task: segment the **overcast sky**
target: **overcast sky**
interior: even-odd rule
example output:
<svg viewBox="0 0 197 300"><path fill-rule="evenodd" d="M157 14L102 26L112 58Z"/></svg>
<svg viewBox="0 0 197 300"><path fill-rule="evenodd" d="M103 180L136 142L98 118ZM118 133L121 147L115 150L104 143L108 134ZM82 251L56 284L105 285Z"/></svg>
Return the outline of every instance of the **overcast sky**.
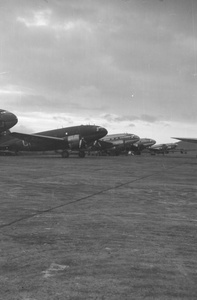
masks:
<svg viewBox="0 0 197 300"><path fill-rule="evenodd" d="M0 108L6 109L18 115L19 123L11 130L31 133L50 129L83 124L94 124L106 127L109 133L129 132L137 134L141 137L148 137L153 138L160 142L173 142L171 136L182 136L197 137L197 1L193 0L12 0L0 1Z"/></svg>

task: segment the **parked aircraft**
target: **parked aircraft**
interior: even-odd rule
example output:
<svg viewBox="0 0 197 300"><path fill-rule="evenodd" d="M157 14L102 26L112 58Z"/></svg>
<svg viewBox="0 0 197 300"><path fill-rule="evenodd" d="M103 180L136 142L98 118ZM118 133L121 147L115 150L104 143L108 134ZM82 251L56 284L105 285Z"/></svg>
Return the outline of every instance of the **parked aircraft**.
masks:
<svg viewBox="0 0 197 300"><path fill-rule="evenodd" d="M15 151L40 151L61 150L62 157L65 158L69 157L69 153L77 150L80 158L85 156L85 149L107 134L107 130L102 127L94 125L79 125L81 126L76 126L57 129L41 132L33 134L27 134L14 132L10 135L15 139L9 142L9 149Z"/></svg>
<svg viewBox="0 0 197 300"><path fill-rule="evenodd" d="M168 143L164 144L157 144L150 147L149 149L152 155L157 154L168 154L169 152L173 152L176 147L178 146L177 143Z"/></svg>
<svg viewBox="0 0 197 300"><path fill-rule="evenodd" d="M91 146L91 150L98 150L99 152L118 156L122 151L129 151L132 144L136 142L140 139L137 135L126 133L121 133L119 134L111 134L106 136L101 139L92 147Z"/></svg>
<svg viewBox="0 0 197 300"><path fill-rule="evenodd" d="M184 142L197 143L197 138L181 138L173 137L171 138L176 139Z"/></svg>
<svg viewBox="0 0 197 300"><path fill-rule="evenodd" d="M132 145L130 150L136 155L140 155L143 150L150 147L156 143L156 141L152 139L148 138L139 138L141 139Z"/></svg>

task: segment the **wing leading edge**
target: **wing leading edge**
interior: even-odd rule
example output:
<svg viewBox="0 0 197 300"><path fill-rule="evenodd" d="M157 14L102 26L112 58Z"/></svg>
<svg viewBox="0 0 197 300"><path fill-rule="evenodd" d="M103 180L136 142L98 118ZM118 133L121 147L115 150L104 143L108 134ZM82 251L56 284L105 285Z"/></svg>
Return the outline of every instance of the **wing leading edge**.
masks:
<svg viewBox="0 0 197 300"><path fill-rule="evenodd" d="M197 137L196 139L194 138L183 138L173 137L171 138L175 139L185 142L197 143Z"/></svg>
<svg viewBox="0 0 197 300"><path fill-rule="evenodd" d="M23 140L29 143L37 143L41 144L46 145L52 144L58 147L58 146L61 148L68 147L68 143L64 138L60 138L56 137L42 135L30 134L26 134L22 133L12 132L11 134L12 136L21 140Z"/></svg>

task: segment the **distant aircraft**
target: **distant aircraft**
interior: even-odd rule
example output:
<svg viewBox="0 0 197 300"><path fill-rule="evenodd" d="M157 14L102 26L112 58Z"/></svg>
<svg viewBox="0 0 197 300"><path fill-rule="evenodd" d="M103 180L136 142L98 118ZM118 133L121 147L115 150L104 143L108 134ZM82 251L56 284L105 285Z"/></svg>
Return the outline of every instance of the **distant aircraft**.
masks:
<svg viewBox="0 0 197 300"><path fill-rule="evenodd" d="M173 150L179 145L176 143L168 143L164 144L157 144L150 147L149 149L152 155L157 154L168 154L169 152L173 152Z"/></svg>
<svg viewBox="0 0 197 300"><path fill-rule="evenodd" d="M141 139L132 145L130 150L136 155L140 155L143 150L150 147L156 143L156 141L152 139L148 138L139 138Z"/></svg>
<svg viewBox="0 0 197 300"><path fill-rule="evenodd" d="M73 151L78 151L79 157L85 157L85 149L107 134L107 130L102 127L94 125L79 125L81 126L76 126L57 129L41 132L33 134L28 134L13 132L11 134L14 139L10 141L9 148L14 151L40 151L61 150L61 154L63 158L69 157L69 153Z"/></svg>
<svg viewBox="0 0 197 300"><path fill-rule="evenodd" d="M98 141L92 148L91 146L91 150L97 150L104 153L118 156L121 152L125 151L129 151L132 144L136 142L140 139L137 135L126 133L121 133L119 134L110 134L106 136L99 140Z"/></svg>
<svg viewBox="0 0 197 300"><path fill-rule="evenodd" d="M183 138L173 137L171 138L176 139L184 142L197 143L197 138Z"/></svg>

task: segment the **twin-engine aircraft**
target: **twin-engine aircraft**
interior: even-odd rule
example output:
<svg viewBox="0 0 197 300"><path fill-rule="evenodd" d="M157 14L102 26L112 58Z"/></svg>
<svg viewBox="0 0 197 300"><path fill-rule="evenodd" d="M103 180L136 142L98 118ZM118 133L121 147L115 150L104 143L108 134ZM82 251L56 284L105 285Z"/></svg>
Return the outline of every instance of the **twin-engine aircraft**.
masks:
<svg viewBox="0 0 197 300"><path fill-rule="evenodd" d="M130 148L132 144L136 142L140 139L138 135L127 133L122 133L118 134L111 134L107 135L101 139L92 147L91 146L91 150L98 150L99 152L117 156L120 155L121 152L126 151L130 151Z"/></svg>
<svg viewBox="0 0 197 300"><path fill-rule="evenodd" d="M178 146L177 143L168 143L164 144L158 144L150 147L149 149L152 155L157 154L168 154L169 152L173 152L176 148Z"/></svg>
<svg viewBox="0 0 197 300"><path fill-rule="evenodd" d="M8 130L13 127L18 121L17 117L12 113L2 109L0 109L0 152L4 154L8 154L13 152L24 151L41 151L60 150L63 158L69 157L69 153L72 151L78 151L80 157L85 157L85 149L103 137L107 134L107 130L102 127L94 125L83 125L51 130L37 133L33 134L26 134L14 132L12 133Z"/></svg>
<svg viewBox="0 0 197 300"><path fill-rule="evenodd" d="M14 151L41 151L62 150L61 153L63 158L68 158L71 151L78 151L79 157L85 157L85 150L94 143L98 140L103 137L107 134L107 130L102 127L94 125L79 125L81 126L76 126L57 129L31 134L18 133L16 132L11 133L12 137L16 139L14 143L10 143L9 148Z"/></svg>
<svg viewBox="0 0 197 300"><path fill-rule="evenodd" d="M148 148L155 144L156 142L155 140L148 138L140 138L139 141L138 141L131 146L130 150L136 155L141 155L141 153L143 150Z"/></svg>

